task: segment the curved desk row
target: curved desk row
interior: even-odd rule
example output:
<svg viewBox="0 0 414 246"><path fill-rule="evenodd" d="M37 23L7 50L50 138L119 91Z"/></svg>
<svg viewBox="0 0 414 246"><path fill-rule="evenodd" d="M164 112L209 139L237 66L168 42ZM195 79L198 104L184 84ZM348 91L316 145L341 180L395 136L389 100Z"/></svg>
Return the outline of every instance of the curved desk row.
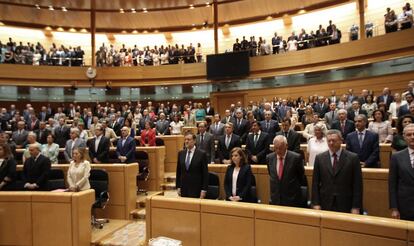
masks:
<svg viewBox="0 0 414 246"><path fill-rule="evenodd" d="M138 173L138 166L137 162L132 164L92 164L91 169L104 169L108 173L109 179L109 184L108 191L110 195L110 199L108 204L104 210L97 210L98 217L105 217L113 219L130 219L130 212L136 208L136 194L137 188L136 181L136 177ZM61 169L64 173L66 182L66 177L69 166L68 164L58 164L56 165L52 165L52 169ZM16 169L21 170L23 166L19 165Z"/></svg>
<svg viewBox="0 0 414 246"><path fill-rule="evenodd" d="M363 180L363 202L364 210L366 210L369 215L384 217L390 217L389 203L388 198L388 170L385 169L362 168ZM256 179L256 183L257 195L263 204L269 204L270 190L268 170L266 165L252 165L252 172ZM209 171L217 173L220 181L220 199L225 199L224 184L224 179L227 167L227 165L221 164L209 164ZM312 167L305 167L305 176L306 174L309 190L309 198L311 193L313 169Z"/></svg>
<svg viewBox="0 0 414 246"><path fill-rule="evenodd" d="M91 239L91 208L95 199L94 190L88 190L76 193L68 192L0 192L0 245L15 245L54 246L58 245L65 246L90 245Z"/></svg>
<svg viewBox="0 0 414 246"><path fill-rule="evenodd" d="M171 198L160 196L153 196L147 200L146 212L147 220L147 239L164 236L180 240L186 245L250 245L264 246L268 245L311 246L324 246L337 245L341 246L356 245L394 246L414 245L414 222L402 221L377 217L357 215L269 205L248 204L211 200L206 200L187 198Z"/></svg>

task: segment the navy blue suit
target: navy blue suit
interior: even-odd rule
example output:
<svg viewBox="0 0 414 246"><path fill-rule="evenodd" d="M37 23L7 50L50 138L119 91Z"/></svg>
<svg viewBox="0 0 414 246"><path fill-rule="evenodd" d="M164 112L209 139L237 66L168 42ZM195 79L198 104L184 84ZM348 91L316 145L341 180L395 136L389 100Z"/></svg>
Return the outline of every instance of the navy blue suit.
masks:
<svg viewBox="0 0 414 246"><path fill-rule="evenodd" d="M280 127L278 121L274 120L270 120L268 125L270 126L268 128L266 122L268 121L264 120L260 122L261 130L269 134L270 141L272 142L274 138L276 135L276 133L280 131Z"/></svg>
<svg viewBox="0 0 414 246"><path fill-rule="evenodd" d="M123 146L122 145L122 138L118 140L116 151L117 157L122 156L124 156L128 159L124 162L127 163L131 163L135 162L135 156L136 144L135 140L131 137L127 137L127 138Z"/></svg>
<svg viewBox="0 0 414 246"><path fill-rule="evenodd" d="M360 161L365 163L365 167L370 167L374 168L379 167L379 139L378 134L370 131L366 130L362 146L362 149L359 144L358 134L357 130L349 134L346 139L346 149L357 154Z"/></svg>

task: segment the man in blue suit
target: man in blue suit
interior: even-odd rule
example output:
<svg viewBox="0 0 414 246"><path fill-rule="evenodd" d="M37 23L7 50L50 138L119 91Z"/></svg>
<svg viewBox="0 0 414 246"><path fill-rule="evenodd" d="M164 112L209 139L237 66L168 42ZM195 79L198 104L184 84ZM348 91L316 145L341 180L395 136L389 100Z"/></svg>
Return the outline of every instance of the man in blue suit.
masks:
<svg viewBox="0 0 414 246"><path fill-rule="evenodd" d="M120 161L122 163L131 163L135 162L135 155L136 145L135 141L130 135L128 127L123 127L121 130L121 139L118 140L116 151L117 157Z"/></svg>
<svg viewBox="0 0 414 246"><path fill-rule="evenodd" d="M367 119L365 115L360 114L355 117L355 123L356 131L349 134L346 139L346 149L357 154L361 163L362 167L367 167L374 168L379 167L379 139L378 134L370 131L366 129Z"/></svg>

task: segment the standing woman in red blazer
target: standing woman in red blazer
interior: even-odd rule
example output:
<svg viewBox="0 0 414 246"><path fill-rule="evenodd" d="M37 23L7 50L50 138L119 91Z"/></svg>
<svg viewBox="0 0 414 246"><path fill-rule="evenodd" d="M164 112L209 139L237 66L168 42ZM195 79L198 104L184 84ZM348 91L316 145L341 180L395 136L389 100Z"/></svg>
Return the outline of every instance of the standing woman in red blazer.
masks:
<svg viewBox="0 0 414 246"><path fill-rule="evenodd" d="M140 144L142 146L155 146L156 144L156 134L153 123L151 121L147 121L145 124L145 129L141 131L141 135Z"/></svg>

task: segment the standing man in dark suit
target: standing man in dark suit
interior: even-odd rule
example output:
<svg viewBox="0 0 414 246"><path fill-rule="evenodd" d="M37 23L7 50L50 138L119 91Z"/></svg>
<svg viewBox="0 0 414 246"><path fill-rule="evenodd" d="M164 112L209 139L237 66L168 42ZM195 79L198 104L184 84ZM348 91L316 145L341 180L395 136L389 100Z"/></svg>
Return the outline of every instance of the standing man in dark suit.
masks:
<svg viewBox="0 0 414 246"><path fill-rule="evenodd" d="M218 147L217 151L217 155L220 162L220 163L227 164L231 164L231 158L230 154L231 150L235 147L241 147L240 138L239 136L233 133L233 124L229 122L225 126L225 135L221 136L219 139Z"/></svg>
<svg viewBox="0 0 414 246"><path fill-rule="evenodd" d="M346 139L347 135L350 133L355 131L355 125L353 121L347 119L347 110L343 109L339 109L341 110L338 110L338 120L337 120L333 122L332 123L331 129L335 129L341 131L341 133L344 139Z"/></svg>
<svg viewBox="0 0 414 246"><path fill-rule="evenodd" d="M341 149L342 139L340 131L336 130L329 130L327 134L327 138L329 150L316 156L314 165L312 191L312 205L314 209L318 209L357 214L359 214L362 207L362 196L363 192L361 167L357 155L344 149Z"/></svg>
<svg viewBox="0 0 414 246"><path fill-rule="evenodd" d="M23 121L19 121L17 124L17 130L12 133L12 139L16 145L16 148L23 148L25 147L24 144L26 142L28 134L28 131L25 130L25 122Z"/></svg>
<svg viewBox="0 0 414 246"><path fill-rule="evenodd" d="M70 138L70 129L65 123L65 119L66 118L63 117L59 118L59 124L54 130L55 141L59 146L60 148L64 148L68 139Z"/></svg>
<svg viewBox="0 0 414 246"><path fill-rule="evenodd" d="M245 143L247 138L247 134L249 133L250 128L250 124L247 120L243 118L243 112L241 109L237 109L235 115L236 113L236 118L234 118L232 122L234 127L234 133L239 136L240 136L241 142L241 143Z"/></svg>
<svg viewBox="0 0 414 246"><path fill-rule="evenodd" d="M392 155L391 160L391 164L389 170L389 197L390 207L392 211L391 216L394 218L414 221L414 124L410 124L405 127L403 132L405 141L407 142L408 148L407 148Z"/></svg>
<svg viewBox="0 0 414 246"><path fill-rule="evenodd" d="M214 153L214 140L213 135L206 131L206 126L204 122L202 122L198 124L198 133L196 137L196 147L201 150L205 152L207 157L208 163L214 163L215 156Z"/></svg>
<svg viewBox="0 0 414 246"><path fill-rule="evenodd" d="M300 143L301 135L295 131L296 130L290 128L291 124L291 122L290 118L286 118L288 117L284 118L282 122L282 126L281 131L280 131L275 135L281 135L286 137L287 138L288 146L288 150L291 151L298 153L302 153L300 151Z"/></svg>
<svg viewBox="0 0 414 246"><path fill-rule="evenodd" d="M231 111L228 109L225 110L225 115L221 121L224 124L226 124L230 122L233 122L233 117L231 115Z"/></svg>
<svg viewBox="0 0 414 246"><path fill-rule="evenodd" d="M410 114L410 112L409 108L414 99L414 95L411 93L407 93L405 96L405 98L407 102L405 105L400 106L398 114L398 117L400 117L406 114Z"/></svg>
<svg viewBox="0 0 414 246"><path fill-rule="evenodd" d="M206 105L206 115L211 116L213 116L215 112L213 107L212 107L210 102L207 102Z"/></svg>
<svg viewBox="0 0 414 246"><path fill-rule="evenodd" d="M383 94L379 96L378 96L376 101L377 105L382 102L385 103L385 104L387 108L388 109L390 105L394 100L394 98L391 94L390 89L387 87L386 86L383 90Z"/></svg>
<svg viewBox="0 0 414 246"><path fill-rule="evenodd" d="M332 128L332 124L333 122L338 120L338 113L336 107L336 103L332 102L331 102L329 106L330 111L326 113L325 113L324 117L326 125L329 128L327 129L331 129Z"/></svg>
<svg viewBox="0 0 414 246"><path fill-rule="evenodd" d="M273 139L276 135L276 133L280 131L280 129L279 122L275 120L272 119L272 112L270 111L266 111L264 114L264 120L260 122L261 129L262 131L267 133L271 142Z"/></svg>
<svg viewBox="0 0 414 246"><path fill-rule="evenodd" d="M329 106L325 103L325 98L323 96L319 96L321 97L318 97L318 104L317 102L314 106L314 112L319 114L319 118L324 118L325 112L326 114L329 110Z"/></svg>
<svg viewBox="0 0 414 246"><path fill-rule="evenodd" d="M186 148L178 153L176 173L176 186L178 195L182 197L205 198L208 186L208 163L206 153L202 150L198 149L195 145L196 141L196 137L193 133L189 132L185 134L185 146Z"/></svg>
<svg viewBox="0 0 414 246"><path fill-rule="evenodd" d="M129 128L124 126L121 130L121 139L118 140L117 145L116 151L117 157L121 163L131 163L135 162L135 156L136 144L135 140L131 137L128 135L130 135Z"/></svg>
<svg viewBox="0 0 414 246"><path fill-rule="evenodd" d="M248 159L249 163L256 164L265 164L266 162L266 156L269 152L269 146L271 141L268 134L267 133L260 130L260 126L258 122L256 121L252 123L252 134L249 134L247 138L246 145L246 152L248 156Z"/></svg>
<svg viewBox="0 0 414 246"><path fill-rule="evenodd" d="M365 115L361 114L355 117L355 122L356 130L348 135L346 139L346 149L357 154L361 163L365 167L369 167L374 168L379 167L379 137L377 133L370 131L366 129L367 119Z"/></svg>
<svg viewBox="0 0 414 246"><path fill-rule="evenodd" d="M354 100L353 102L352 100L352 105L350 109L347 114L348 119L352 121L353 120L354 120L357 115L362 114L366 116L367 116L367 111L362 109L361 109L360 105L361 106L360 102L358 100Z"/></svg>
<svg viewBox="0 0 414 246"><path fill-rule="evenodd" d="M46 144L47 142L47 137L50 133L48 129L46 127L46 122L42 121L41 121L39 125L39 129L35 131L35 132L37 136L38 142L41 144Z"/></svg>
<svg viewBox="0 0 414 246"><path fill-rule="evenodd" d="M95 129L95 138L94 138L90 141L89 142L89 154L91 159L91 163L95 163L97 164L102 163L106 163L108 162L108 158L110 145L110 140L106 137L103 135L103 131L102 126L98 125Z"/></svg>
<svg viewBox="0 0 414 246"><path fill-rule="evenodd" d="M303 158L298 154L287 149L288 145L287 139L281 135L277 135L273 141L274 149L274 153L272 153L267 156L267 160L270 188L270 204L286 206L301 207L304 205L301 201L301 185L304 175L304 169Z"/></svg>
<svg viewBox="0 0 414 246"><path fill-rule="evenodd" d="M29 147L30 157L24 162L23 171L23 176L24 188L28 190L48 190L48 175L51 168L51 164L50 159L40 154L40 148L38 144L30 144Z"/></svg>

